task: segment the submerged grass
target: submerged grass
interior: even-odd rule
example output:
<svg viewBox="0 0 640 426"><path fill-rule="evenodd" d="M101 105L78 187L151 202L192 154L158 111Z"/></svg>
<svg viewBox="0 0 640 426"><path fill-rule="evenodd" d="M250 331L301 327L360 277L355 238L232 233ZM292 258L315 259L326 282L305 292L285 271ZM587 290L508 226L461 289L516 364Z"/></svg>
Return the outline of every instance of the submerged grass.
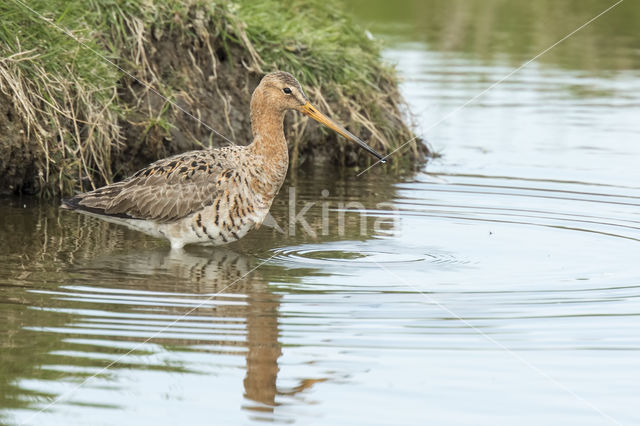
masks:
<svg viewBox="0 0 640 426"><path fill-rule="evenodd" d="M244 0L215 2L163 0L154 2L142 0L30 0L26 8L22 0L6 0L0 4L0 97L5 96L7 109L0 111L0 149L3 192L38 192L44 195L66 194L105 183L139 165L125 158L140 154L142 163L179 150L218 143L196 120L188 120L171 104L158 100L143 86L103 59L108 59L223 132L243 142L249 139L247 112L250 88L263 73L282 68L297 76L311 99L379 149L390 150L412 137L393 69L381 63L379 44L351 22L335 1L269 0ZM319 143L313 136L316 129L305 117L295 116L290 131L292 167L334 146L332 157L345 159L353 148L340 144ZM416 161L422 158L419 141L413 144L404 159ZM78 42L54 27L52 23L71 32ZM51 22L47 23L27 8L40 13Z"/></svg>

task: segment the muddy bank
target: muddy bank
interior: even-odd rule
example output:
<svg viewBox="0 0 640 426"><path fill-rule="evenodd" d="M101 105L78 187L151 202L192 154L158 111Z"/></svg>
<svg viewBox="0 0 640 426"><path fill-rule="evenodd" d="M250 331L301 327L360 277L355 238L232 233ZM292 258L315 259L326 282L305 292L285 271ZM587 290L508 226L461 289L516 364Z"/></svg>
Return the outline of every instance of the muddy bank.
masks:
<svg viewBox="0 0 640 426"><path fill-rule="evenodd" d="M202 122L239 144L248 144L251 139L249 104L251 93L264 74L275 69L287 69L299 78L312 102L381 152L389 152L413 136L393 71L381 62L376 47L367 45L366 37L357 40L361 52L338 63L319 64L313 60L327 55L303 44L290 44L296 40L282 39L282 46L274 46L275 35L260 41L256 35L267 31L259 23L243 22L224 4L211 9L191 5L165 19L149 20L145 14L137 16L121 12L122 29L100 32L103 46L119 45L115 60L127 73L105 69L102 85L84 87L91 78L70 78L66 75L51 82L46 65L32 66L48 60L38 48L13 52L5 47L0 64L0 193L38 193L46 195L68 194L120 179L156 159L187 150L228 145L228 141L210 131ZM372 159L352 145L299 114L289 113L285 119L292 168L316 161L324 167L367 166ZM416 140L396 156L396 167L409 167L424 160L428 150ZM362 58L363 82L339 81L340 75L323 74L323 70L348 66L357 69ZM149 89L147 84L202 121L194 119ZM278 48L288 62L279 63ZM297 65L304 68L306 62L314 64L308 68L292 69ZM87 54L80 45L78 53ZM336 13L327 9L318 13ZM250 9L245 18L251 20Z"/></svg>
<svg viewBox="0 0 640 426"><path fill-rule="evenodd" d="M18 112L6 95L0 93L0 194L6 194L23 191L32 193L37 189L34 183L37 173L37 165L39 147L31 145L23 124L18 115Z"/></svg>

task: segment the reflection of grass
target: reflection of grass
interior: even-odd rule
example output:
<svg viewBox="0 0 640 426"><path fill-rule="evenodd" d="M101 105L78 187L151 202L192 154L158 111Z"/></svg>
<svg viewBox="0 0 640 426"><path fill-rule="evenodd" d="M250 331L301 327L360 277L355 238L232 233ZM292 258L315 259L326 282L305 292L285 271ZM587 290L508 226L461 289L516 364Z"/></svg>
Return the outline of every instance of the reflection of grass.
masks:
<svg viewBox="0 0 640 426"><path fill-rule="evenodd" d="M520 62L536 55L614 4L615 0L567 0L559 2L548 0L533 1L523 0L399 0L392 2L384 0L347 0L351 10L357 11L357 15L384 27L386 31L402 39L425 40L432 49L464 52L481 59L492 60L506 53L514 61ZM640 18L640 2L625 2L615 8L541 57L539 61L574 69L601 70L640 69L640 33L637 29Z"/></svg>
<svg viewBox="0 0 640 426"><path fill-rule="evenodd" d="M569 93L578 98L596 98L617 97L621 96L614 90L610 90L579 84L574 84L566 87Z"/></svg>
<svg viewBox="0 0 640 426"><path fill-rule="evenodd" d="M308 253L304 253L304 257L307 257L312 259L327 260L331 260L335 259L340 260L354 260L361 259L367 257L366 255L359 253L353 252L349 252L334 250L331 251L327 250L322 251L316 251Z"/></svg>
<svg viewBox="0 0 640 426"><path fill-rule="evenodd" d="M223 91L233 97L248 98L247 88L237 83L237 74L258 75L278 68L287 70L299 77L312 99L325 109L340 115L343 123L366 136L379 149L392 148L413 136L401 116L402 104L393 70L381 63L378 45L349 20L334 1L225 0L220 2L164 0L160 1L126 0L112 2L73 0L32 0L27 5L67 29L90 48L109 58L138 77L153 84L165 96L176 99L191 81L192 72L201 73L202 85L212 87L222 99L224 110L215 113L225 117L232 134L235 126ZM24 166L38 169L24 178L37 180L27 185L46 193L68 193L86 181L91 187L114 179L113 170L119 170L117 151L125 145L140 145L140 141L124 140L123 124L141 128L140 140L155 139L154 155L166 155L163 144L170 140L177 112L160 106L155 108L145 92L96 55L13 1L0 2L0 89L15 108L28 133L27 141L37 140L34 164ZM294 143L292 162L295 166L299 154L314 147L305 147L306 135L316 127L297 116L290 137ZM187 62L177 65L154 56L159 44L168 40L186 51L172 53ZM199 111L199 92L183 96L190 110ZM207 142L206 138L198 139L191 134L190 148ZM233 85L219 89L219 74L224 74L224 83ZM417 143L408 152L417 157ZM0 140L0 151L7 151L4 141ZM6 157L19 154L0 152ZM25 148L12 146L15 152ZM223 61L232 67L219 66Z"/></svg>

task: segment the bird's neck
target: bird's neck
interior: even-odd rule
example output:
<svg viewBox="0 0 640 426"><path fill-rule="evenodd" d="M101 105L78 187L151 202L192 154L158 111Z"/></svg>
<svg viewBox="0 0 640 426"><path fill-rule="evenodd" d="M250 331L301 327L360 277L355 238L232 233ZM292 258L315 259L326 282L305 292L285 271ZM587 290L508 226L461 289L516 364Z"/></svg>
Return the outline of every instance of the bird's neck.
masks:
<svg viewBox="0 0 640 426"><path fill-rule="evenodd" d="M251 102L251 121L253 136L253 141L249 148L256 157L261 158L264 163L265 168L277 173L278 174L286 174L286 170L288 166L288 149L284 134L284 119L285 111L273 107L264 96L263 94L256 91L252 97Z"/></svg>

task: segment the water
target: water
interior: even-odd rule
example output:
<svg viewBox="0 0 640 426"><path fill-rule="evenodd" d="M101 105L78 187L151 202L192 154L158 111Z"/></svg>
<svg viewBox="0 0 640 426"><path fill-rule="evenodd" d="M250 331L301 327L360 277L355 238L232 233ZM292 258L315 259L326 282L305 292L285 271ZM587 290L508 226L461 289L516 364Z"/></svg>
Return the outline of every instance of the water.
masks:
<svg viewBox="0 0 640 426"><path fill-rule="evenodd" d="M272 211L283 232L265 226L227 249L189 248L183 253L171 252L163 242L31 199L3 199L0 209L0 325L0 424L254 424L263 422L309 424L637 424L640 389L640 167L640 66L626 22L637 13L637 5L627 2L604 19L433 128L434 124L533 55L605 8L606 2L592 2L550 28L482 25L503 14L500 2L473 2L471 15L459 2L396 2L391 14L380 1L364 8L356 1L349 4L374 33L387 39L386 57L398 63L405 95L427 139L443 155L412 176L398 177L377 168L357 179L350 171L339 177L316 170L290 176ZM290 187L295 187L295 214L309 202L313 204L304 216L312 236L300 222L289 236ZM528 20L527 3L518 1L511 12L523 11ZM471 22L491 36L482 39ZM345 211L361 203L362 214Z"/></svg>

